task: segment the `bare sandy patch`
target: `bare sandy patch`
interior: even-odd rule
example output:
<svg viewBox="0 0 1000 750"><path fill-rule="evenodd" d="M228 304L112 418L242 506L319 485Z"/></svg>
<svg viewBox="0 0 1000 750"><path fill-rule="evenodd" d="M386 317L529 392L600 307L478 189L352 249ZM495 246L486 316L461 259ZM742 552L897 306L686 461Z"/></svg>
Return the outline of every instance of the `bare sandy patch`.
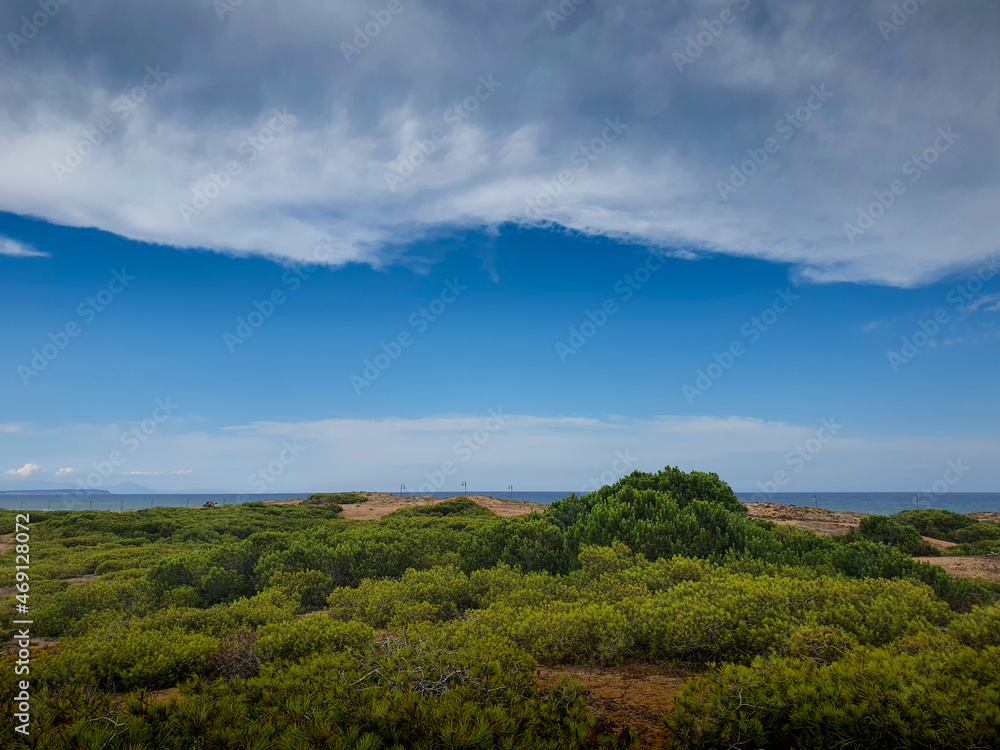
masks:
<svg viewBox="0 0 1000 750"><path fill-rule="evenodd" d="M952 557L919 557L914 559L941 567L951 575L957 577L980 578L995 582L1000 582L1000 556L956 556Z"/></svg>
<svg viewBox="0 0 1000 750"><path fill-rule="evenodd" d="M549 688L563 677L579 682L586 688L585 699L589 708L601 719L611 725L616 735L627 726L633 727L639 736L639 747L657 750L666 747L668 739L661 728L661 718L669 709L675 697L684 683L694 677L696 673L653 665L640 665L621 667L560 666L540 667L538 674L538 683L543 688Z"/></svg>
<svg viewBox="0 0 1000 750"><path fill-rule="evenodd" d="M359 520L377 520L399 509L434 505L452 500L461 495L444 498L429 496L400 496L387 493L357 492L368 499L365 503L343 505L342 517L346 519ZM525 515L532 512L541 512L547 507L543 504L478 495L468 495L469 499L503 517ZM299 504L299 501L285 501L276 504Z"/></svg>

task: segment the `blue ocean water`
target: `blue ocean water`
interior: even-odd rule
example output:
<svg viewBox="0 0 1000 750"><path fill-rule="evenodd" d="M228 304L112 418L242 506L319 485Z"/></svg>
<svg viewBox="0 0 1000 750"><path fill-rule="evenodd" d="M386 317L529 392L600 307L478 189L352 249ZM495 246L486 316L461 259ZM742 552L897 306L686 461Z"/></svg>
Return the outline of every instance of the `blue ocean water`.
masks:
<svg viewBox="0 0 1000 750"><path fill-rule="evenodd" d="M775 493L768 495L750 492L736 492L742 502L762 501L809 507L814 505L831 510L888 515L916 507L945 509L960 513L983 511L1000 512L1000 493L948 493L936 494L905 492L859 492ZM19 510L135 510L154 507L197 507L209 501L222 505L253 501L285 500L308 497L309 493L269 493L265 494L219 494L209 495L187 494L164 494L144 495L114 494L86 496L68 494L62 495L0 495L0 508ZM547 504L567 496L570 492L538 491L485 491L470 489L469 494L482 495ZM455 496L457 491L429 493L402 493L403 497L428 494L443 498Z"/></svg>

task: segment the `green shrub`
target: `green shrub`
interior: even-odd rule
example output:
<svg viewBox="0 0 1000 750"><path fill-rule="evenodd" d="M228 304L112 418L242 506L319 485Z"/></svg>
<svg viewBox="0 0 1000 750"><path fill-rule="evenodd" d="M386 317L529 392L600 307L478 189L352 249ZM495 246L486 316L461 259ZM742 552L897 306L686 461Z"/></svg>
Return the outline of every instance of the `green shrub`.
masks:
<svg viewBox="0 0 1000 750"><path fill-rule="evenodd" d="M977 525L977 521L965 515L946 510L932 509L916 509L903 511L891 517L897 523L912 527L922 536L949 541L958 541L953 537L957 531L964 528Z"/></svg>
<svg viewBox="0 0 1000 750"><path fill-rule="evenodd" d="M994 747L1000 744L1000 682L997 677L1000 666L1000 650L902 653L892 648L860 648L827 667L808 659L760 658L748 666L728 665L685 684L664 721L673 748L760 748L765 750L795 748L848 748L865 749Z"/></svg>
<svg viewBox="0 0 1000 750"><path fill-rule="evenodd" d="M281 590L291 598L298 598L300 611L312 611L323 608L330 594L336 587L331 577L319 571L312 570L292 573L284 571L277 571L268 582L268 587Z"/></svg>
<svg viewBox="0 0 1000 750"><path fill-rule="evenodd" d="M844 657L859 645L857 639L851 634L837 628L824 625L806 624L795 627L789 631L785 639L775 650L776 655L799 659L808 659L818 664L827 666Z"/></svg>
<svg viewBox="0 0 1000 750"><path fill-rule="evenodd" d="M107 690L153 689L171 687L196 674L204 674L208 668L208 655L216 651L219 640L210 636L177 629L157 630L134 627L106 620L102 627L93 629L84 636L68 638L60 642L59 651L45 663L40 671L53 682L83 681Z"/></svg>
<svg viewBox="0 0 1000 750"><path fill-rule="evenodd" d="M987 606L976 606L968 613L954 618L948 628L948 633L964 644L979 649L993 646L1000 647L1000 606L995 604Z"/></svg>
<svg viewBox="0 0 1000 750"><path fill-rule="evenodd" d="M903 525L886 516L873 515L861 518L858 531L862 537L871 541L896 547L907 554L918 556L937 555L940 551L922 539L921 535L913 526Z"/></svg>
<svg viewBox="0 0 1000 750"><path fill-rule="evenodd" d="M316 493L311 495L302 502L303 505L335 505L358 504L367 502L368 498L357 493L349 492L344 493Z"/></svg>
<svg viewBox="0 0 1000 750"><path fill-rule="evenodd" d="M491 510L464 496L459 496L452 500L437 503L432 505L408 507L399 509L388 515L387 518L398 519L403 518L424 517L435 518L447 516L466 516L482 518L497 518L496 514Z"/></svg>
<svg viewBox="0 0 1000 750"><path fill-rule="evenodd" d="M1000 540L1000 524L987 522L978 522L978 523L956 530L952 536L952 541L959 543L974 543L984 541L991 541Z"/></svg>
<svg viewBox="0 0 1000 750"><path fill-rule="evenodd" d="M352 646L370 644L373 636L373 629L359 623L344 623L335 621L324 615L316 613L288 622L269 625L260 629L254 650L261 662L294 661L317 655L327 650L340 650Z"/></svg>
<svg viewBox="0 0 1000 750"><path fill-rule="evenodd" d="M566 572L567 566L562 532L542 516L534 513L524 516L501 519L485 526L470 536L459 548L462 569L467 572L489 568L499 564L518 567L526 571Z"/></svg>
<svg viewBox="0 0 1000 750"><path fill-rule="evenodd" d="M478 605L480 600L473 591L468 576L452 567L437 567L424 571L409 570L398 580L363 580L357 588L340 588L333 591L327 601L329 616L347 621L359 620L377 628L384 628L394 621L401 623L412 621L443 621L457 618L463 612Z"/></svg>
<svg viewBox="0 0 1000 750"><path fill-rule="evenodd" d="M746 515L746 509L729 486L719 478L717 474L694 471L685 473L678 468L669 466L654 474L636 471L614 484L603 487L586 497L589 503L600 502L618 494L622 490L627 488L637 491L652 491L670 494L681 508L685 507L695 501L715 504L739 515ZM562 500L563 505L553 508L553 512L558 516L570 506ZM572 518L569 525L576 521Z"/></svg>

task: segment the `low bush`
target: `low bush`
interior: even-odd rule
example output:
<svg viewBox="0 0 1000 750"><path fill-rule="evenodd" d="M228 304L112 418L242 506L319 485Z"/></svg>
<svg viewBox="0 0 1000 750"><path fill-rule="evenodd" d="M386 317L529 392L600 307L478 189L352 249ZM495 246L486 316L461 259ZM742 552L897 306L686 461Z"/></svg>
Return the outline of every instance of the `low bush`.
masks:
<svg viewBox="0 0 1000 750"><path fill-rule="evenodd" d="M206 674L209 668L208 656L218 649L219 639L204 634L188 632L179 628L159 630L135 627L117 622L106 620L101 627L90 630L85 636L67 638L60 642L58 652L39 665L39 670L50 684L79 681L92 684L101 689L113 691L172 687L196 674Z"/></svg>
<svg viewBox="0 0 1000 750"><path fill-rule="evenodd" d="M350 647L371 645L373 634L372 628L360 623L341 623L321 614L311 614L291 622L272 624L261 628L254 650L260 661L266 663L280 661L295 662L307 657L314 657L328 650L338 651Z"/></svg>
<svg viewBox="0 0 1000 750"><path fill-rule="evenodd" d="M452 500L438 503L431 505L408 507L397 510L386 517L394 519L420 517L435 518L450 516L468 516L482 518L497 518L496 514L491 510L464 496L459 496Z"/></svg>
<svg viewBox="0 0 1000 750"><path fill-rule="evenodd" d="M343 493L316 493L311 495L302 501L302 505L312 506L321 505L337 505L358 504L367 502L367 498L357 493L349 492Z"/></svg>
<svg viewBox="0 0 1000 750"><path fill-rule="evenodd" d="M923 539L919 531L914 527L898 523L890 517L876 515L872 515L860 519L858 532L864 538L877 543L886 544L897 548L909 555L918 556L938 555L939 551Z"/></svg>
<svg viewBox="0 0 1000 750"><path fill-rule="evenodd" d="M978 606L973 608L971 612L954 618L948 628L948 633L959 641L967 646L979 649L990 647L1000 647L1000 605L995 604L988 606Z"/></svg>
<svg viewBox="0 0 1000 750"><path fill-rule="evenodd" d="M906 652L889 646L880 648L861 647L825 667L810 659L774 657L761 658L748 665L723 665L716 671L686 683L664 721L673 748L691 750L702 748L759 748L766 750L841 748L896 750L900 748L982 748L1000 745L1000 649Z"/></svg>
<svg viewBox="0 0 1000 750"><path fill-rule="evenodd" d="M916 509L898 512L892 518L896 523L912 527L917 530L920 535L948 541L958 541L953 537L957 531L964 528L977 525L977 521L968 516L950 511L937 509Z"/></svg>

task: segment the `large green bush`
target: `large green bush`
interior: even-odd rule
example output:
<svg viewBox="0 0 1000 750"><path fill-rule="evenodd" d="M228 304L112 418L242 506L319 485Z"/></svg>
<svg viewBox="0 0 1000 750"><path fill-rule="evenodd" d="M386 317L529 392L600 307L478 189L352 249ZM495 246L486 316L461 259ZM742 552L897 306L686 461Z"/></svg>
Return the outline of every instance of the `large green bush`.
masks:
<svg viewBox="0 0 1000 750"><path fill-rule="evenodd" d="M917 556L938 555L939 551L923 539L921 534L914 527L898 523L890 517L875 515L871 515L860 519L858 531L862 537L871 541L896 547L907 554Z"/></svg>

